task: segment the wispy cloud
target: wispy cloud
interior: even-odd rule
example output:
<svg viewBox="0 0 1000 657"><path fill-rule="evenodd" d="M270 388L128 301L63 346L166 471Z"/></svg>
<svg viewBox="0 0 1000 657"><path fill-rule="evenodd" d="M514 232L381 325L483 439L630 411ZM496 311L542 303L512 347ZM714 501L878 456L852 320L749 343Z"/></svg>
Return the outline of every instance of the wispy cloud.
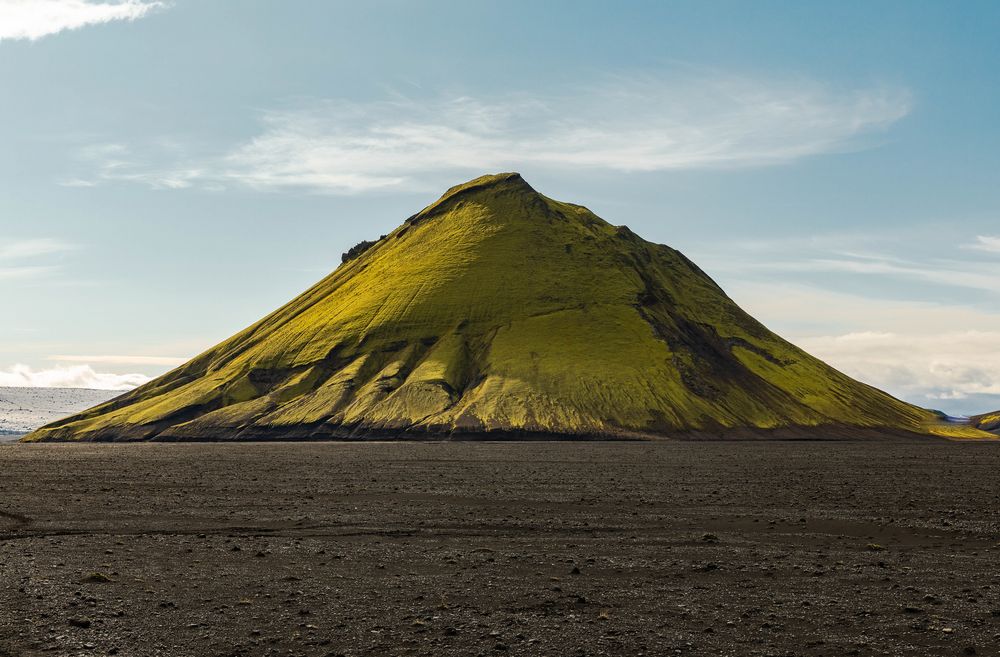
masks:
<svg viewBox="0 0 1000 657"><path fill-rule="evenodd" d="M42 238L43 239L7 240L0 239L0 280L29 279L41 278L52 274L58 271L59 266L50 262L51 256L78 249L76 245L52 239Z"/></svg>
<svg viewBox="0 0 1000 657"><path fill-rule="evenodd" d="M729 281L724 288L743 308L783 336L792 337L871 332L903 334L923 333L940 334L952 332L958 329L992 333L1000 325L1000 309L941 301L883 298L865 295L866 290L855 287L848 290L837 290L803 282L793 283L788 278L774 281L745 279Z"/></svg>
<svg viewBox="0 0 1000 657"><path fill-rule="evenodd" d="M154 10L165 7L167 3L160 1L126 0L111 2L94 2L90 0L0 0L0 40L35 40L67 30L116 21L132 21L142 17Z"/></svg>
<svg viewBox="0 0 1000 657"><path fill-rule="evenodd" d="M65 187L90 188L109 182L124 182L140 184L155 189L182 189L190 187L201 181L205 188L217 187L220 183L215 179L220 173L213 173L203 165L197 167L172 163L165 167L153 164L154 160L176 157L182 148L175 146L165 149L161 148L163 140L159 140L146 154L135 153L127 144L115 143L92 144L80 150L79 157L92 170L60 180L58 184Z"/></svg>
<svg viewBox="0 0 1000 657"><path fill-rule="evenodd" d="M46 238L34 239L0 242L0 261L31 258L41 256L74 250L78 246L57 240Z"/></svg>
<svg viewBox="0 0 1000 657"><path fill-rule="evenodd" d="M1000 253L1000 236L977 236L976 240L968 247L977 250L995 253Z"/></svg>
<svg viewBox="0 0 1000 657"><path fill-rule="evenodd" d="M790 273L808 274L868 276L874 278L973 290L1000 296L1000 272L990 259L962 257L961 249L971 246L957 242L950 246L932 231L922 232L914 228L908 236L874 232L777 238L767 241L749 241L717 242L695 254L700 262L713 271L762 278L786 278Z"/></svg>
<svg viewBox="0 0 1000 657"><path fill-rule="evenodd" d="M27 279L42 277L54 273L58 268L51 266L4 266L0 263L0 280Z"/></svg>
<svg viewBox="0 0 1000 657"><path fill-rule="evenodd" d="M87 188L96 186L98 183L94 181L77 178L68 178L58 182L58 184L62 186L68 187Z"/></svg>
<svg viewBox="0 0 1000 657"><path fill-rule="evenodd" d="M190 358L182 357L152 356L122 355L54 355L48 357L48 361L64 362L139 365L172 366L177 366L187 362Z"/></svg>
<svg viewBox="0 0 1000 657"><path fill-rule="evenodd" d="M513 94L500 99L448 96L425 99L401 98L365 103L321 99L295 108L263 113L261 133L217 156L163 164L164 153L130 156L118 144L108 153L95 153L96 177L73 176L72 181L114 180L136 182L159 188L181 188L197 185L237 185L266 190L304 190L348 194L388 188L422 188L441 184L441 180L499 169L538 167L640 171L753 167L778 165L817 155L871 147L871 136L907 115L912 104L907 91L883 87L851 90L836 89L809 81L776 81L704 74L680 76L617 77L600 85L544 96Z"/></svg>
<svg viewBox="0 0 1000 657"><path fill-rule="evenodd" d="M909 262L898 258L856 257L820 258L792 261L758 264L756 268L774 271L801 272L826 272L886 276L914 280L948 286L968 288L993 292L1000 292L1000 274L995 267L989 267L976 263L965 263L953 261Z"/></svg>
<svg viewBox="0 0 1000 657"><path fill-rule="evenodd" d="M18 364L4 370L0 370L0 387L44 387L67 388L87 388L109 390L128 390L148 382L152 378L142 374L118 374L98 372L87 365L59 366L49 369L35 370L26 365Z"/></svg>

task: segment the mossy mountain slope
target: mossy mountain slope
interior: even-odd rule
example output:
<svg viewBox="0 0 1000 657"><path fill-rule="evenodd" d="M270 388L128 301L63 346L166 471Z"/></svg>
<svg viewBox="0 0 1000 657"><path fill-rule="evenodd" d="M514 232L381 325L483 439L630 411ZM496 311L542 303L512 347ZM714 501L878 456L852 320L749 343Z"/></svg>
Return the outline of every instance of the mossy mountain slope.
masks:
<svg viewBox="0 0 1000 657"><path fill-rule="evenodd" d="M744 312L706 275L678 251L643 240L624 227L614 227L580 206L555 201L538 194L517 173L482 177L455 188L382 239L353 250L338 269L297 298L250 327L171 372L108 403L38 430L26 440L170 440L552 435L588 437L728 436L751 435L839 436L870 432L928 434L937 418L844 375L778 337Z"/></svg>
<svg viewBox="0 0 1000 657"><path fill-rule="evenodd" d="M981 430L998 434L1000 434L1000 411L984 414L970 418L972 425Z"/></svg>

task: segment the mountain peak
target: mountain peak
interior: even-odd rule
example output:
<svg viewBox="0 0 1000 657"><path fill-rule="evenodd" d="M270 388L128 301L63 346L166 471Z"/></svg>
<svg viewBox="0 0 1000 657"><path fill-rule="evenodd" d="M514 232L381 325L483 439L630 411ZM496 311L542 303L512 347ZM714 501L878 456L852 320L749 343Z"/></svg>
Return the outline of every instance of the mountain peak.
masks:
<svg viewBox="0 0 1000 657"><path fill-rule="evenodd" d="M738 307L707 275L680 253L605 222L584 207L556 201L539 194L515 172L480 177L457 186L383 238L347 254L341 267L285 306L179 368L108 403L39 430L25 440L158 440L446 437L455 435L632 438L710 436L855 437L943 433L934 415L853 380L776 336ZM948 428L954 437L988 437L970 427Z"/></svg>
<svg viewBox="0 0 1000 657"><path fill-rule="evenodd" d="M504 192L514 192L540 196L517 172L505 172L507 173L490 174L484 175L450 188L436 201L425 208L420 212L410 218L410 221L421 219L441 211L452 202L481 194L498 194Z"/></svg>
<svg viewBox="0 0 1000 657"><path fill-rule="evenodd" d="M535 191L524 179L519 172L505 172L494 174L486 174L450 188L442 195L442 199L466 191L505 187L525 189L533 192Z"/></svg>

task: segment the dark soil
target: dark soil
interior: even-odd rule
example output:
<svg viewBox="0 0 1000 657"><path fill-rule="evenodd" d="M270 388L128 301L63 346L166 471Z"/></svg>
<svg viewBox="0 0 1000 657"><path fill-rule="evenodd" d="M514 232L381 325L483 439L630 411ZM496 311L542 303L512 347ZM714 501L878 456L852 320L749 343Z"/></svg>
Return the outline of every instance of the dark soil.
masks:
<svg viewBox="0 0 1000 657"><path fill-rule="evenodd" d="M0 447L0 655L240 656L245 655L717 655L747 656L838 655L1000 655L1000 445L944 443L576 443L556 443L357 443L16 445Z"/></svg>

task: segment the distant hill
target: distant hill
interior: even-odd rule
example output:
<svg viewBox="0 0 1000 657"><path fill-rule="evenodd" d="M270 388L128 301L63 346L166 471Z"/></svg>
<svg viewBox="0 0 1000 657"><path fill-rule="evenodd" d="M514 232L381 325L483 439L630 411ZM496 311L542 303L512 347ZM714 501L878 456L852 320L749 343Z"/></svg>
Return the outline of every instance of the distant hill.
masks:
<svg viewBox="0 0 1000 657"><path fill-rule="evenodd" d="M121 393L112 391L68 388L46 388L0 387L0 442L6 437L28 433L42 426L104 402Z"/></svg>
<svg viewBox="0 0 1000 657"><path fill-rule="evenodd" d="M491 438L563 437L574 438L748 437L833 438L942 435L988 437L971 427L946 424L935 415L847 377L774 334L742 310L700 269L677 250L645 241L624 226L613 226L583 207L542 197L517 174L498 174L461 184L379 240L360 244L344 255L342 266L306 292L252 326L173 371L117 399L34 432L26 440L196 440L466 437Z"/></svg>
<svg viewBox="0 0 1000 657"><path fill-rule="evenodd" d="M1000 411L989 413L977 416L971 418L972 424L981 430L991 432L1000 435Z"/></svg>

